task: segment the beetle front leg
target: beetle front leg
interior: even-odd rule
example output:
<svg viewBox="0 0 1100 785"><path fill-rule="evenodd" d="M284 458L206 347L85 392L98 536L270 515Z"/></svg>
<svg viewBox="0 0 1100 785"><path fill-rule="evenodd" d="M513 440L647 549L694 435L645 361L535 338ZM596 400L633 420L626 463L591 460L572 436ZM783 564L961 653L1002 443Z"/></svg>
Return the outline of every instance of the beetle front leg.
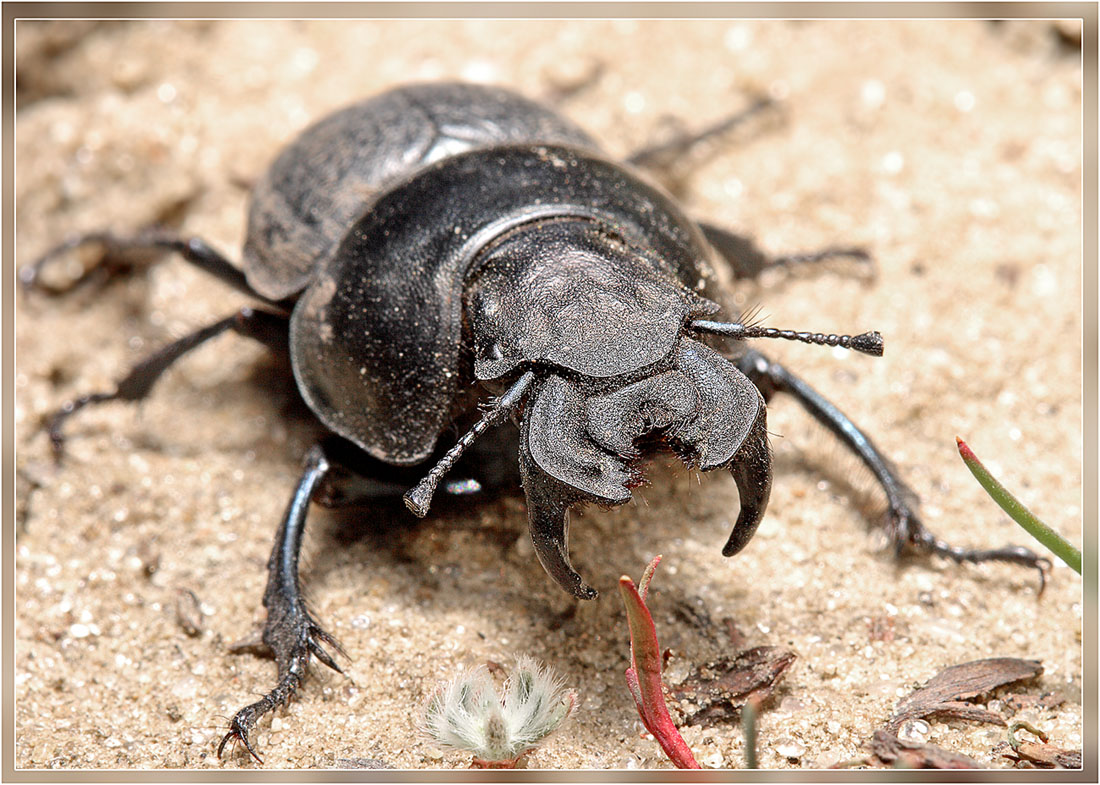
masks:
<svg viewBox="0 0 1100 785"><path fill-rule="evenodd" d="M852 450L871 471L886 495L888 504L888 532L899 556L907 546L925 552L938 554L959 563L997 561L1013 563L1039 570L1042 590L1050 561L1021 546L1009 546L997 549L979 550L953 546L933 534L921 522L911 501L914 495L891 464L867 436L839 409L804 381L758 352L749 349L735 364L755 383L767 401L776 391L790 394L819 422L827 428Z"/></svg>
<svg viewBox="0 0 1100 785"><path fill-rule="evenodd" d="M263 641L273 654L278 668L277 684L258 701L243 708L235 714L216 752L220 757L227 743L233 740L239 741L258 762L263 763L249 740L249 735L261 717L290 700L306 675L311 657L315 657L328 667L342 674L342 670L321 644L327 644L343 655L342 649L332 636L323 630L306 608L300 588L298 563L308 509L314 493L332 467L323 448L317 444L307 454L304 470L278 530L268 566L269 575L263 601L268 613L263 633Z"/></svg>
<svg viewBox="0 0 1100 785"><path fill-rule="evenodd" d="M191 333L158 350L134 367L116 386L115 391L90 393L65 403L61 408L48 417L45 426L57 460L61 459L64 443L63 426L70 417L85 407L115 401L137 402L145 399L151 392L154 385L169 368L186 354L216 337L228 331L260 341L279 354L285 355L287 348L287 316L244 306L235 314Z"/></svg>

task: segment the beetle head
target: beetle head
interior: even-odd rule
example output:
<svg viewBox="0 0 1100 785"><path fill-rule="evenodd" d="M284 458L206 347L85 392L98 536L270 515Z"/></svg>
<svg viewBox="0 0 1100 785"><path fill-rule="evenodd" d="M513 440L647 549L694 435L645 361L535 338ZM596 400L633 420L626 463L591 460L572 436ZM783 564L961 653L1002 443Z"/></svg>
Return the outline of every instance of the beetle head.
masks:
<svg viewBox="0 0 1100 785"><path fill-rule="evenodd" d="M521 468L534 546L542 564L561 586L582 599L597 596L570 565L567 545L569 508L580 501L614 505L626 502L642 479L640 441L676 452L687 464L705 471L730 467L741 494L741 511L724 553L731 556L748 542L760 521L770 493L771 477L764 402L759 391L733 364L708 347L683 335L689 321L714 312L718 306L688 290L654 261L593 222L571 218L515 230L487 250L467 289L466 310L474 341L476 377L486 382L513 375L519 367L533 369L537 378L527 395L522 417Z"/></svg>
<svg viewBox="0 0 1100 785"><path fill-rule="evenodd" d="M751 382L727 360L704 345L685 337L678 340L668 369L617 387L550 373L538 382L522 415L521 470L528 503L529 521L536 552L545 569L565 589L584 599L596 595L571 566L567 552L568 508L582 500L612 506L631 499L631 488L641 483L642 439L648 447L674 450L687 465L706 471L727 467L735 478L741 498L741 511L723 553L728 556L740 551L753 535L766 508L771 486L771 464L766 433L766 411L761 394Z"/></svg>

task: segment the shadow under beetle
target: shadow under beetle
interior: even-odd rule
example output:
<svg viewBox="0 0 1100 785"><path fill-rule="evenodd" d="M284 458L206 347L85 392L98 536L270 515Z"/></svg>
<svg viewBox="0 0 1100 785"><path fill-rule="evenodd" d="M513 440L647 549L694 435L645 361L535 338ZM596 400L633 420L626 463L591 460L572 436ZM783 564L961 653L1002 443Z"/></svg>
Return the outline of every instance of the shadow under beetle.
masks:
<svg viewBox="0 0 1100 785"><path fill-rule="evenodd" d="M899 552L907 546L961 561L1000 560L1044 569L1045 561L1021 546L979 551L951 547L922 527L902 479L859 428L805 382L744 344L749 337L780 337L882 354L878 333L848 336L801 333L713 320L731 278L754 277L767 267L861 251L832 250L804 257L768 258L743 237L690 220L669 197L624 166L608 161L586 132L546 108L500 88L438 83L399 88L331 114L305 131L281 153L253 191L242 271L201 240L154 229L125 238L106 232L74 237L20 272L23 284L41 287L41 269L64 251L99 243L109 255L168 249L266 305L240 312L170 344L133 369L114 392L87 395L65 405L49 422L49 434L60 452L63 421L86 404L144 398L162 373L185 353L227 330L253 338L289 355L298 390L314 414L333 435L308 450L304 469L276 535L263 602L268 613L262 639L277 659L278 683L258 701L237 711L217 752L236 739L259 761L248 736L260 717L291 699L313 658L341 670L324 646L340 649L305 608L299 587L298 558L309 504L343 504L394 492L398 468L436 462L404 500L412 512L423 517L440 480L486 430L512 417L519 425L519 469L535 551L550 577L582 600L597 596L569 562L568 510L577 503L623 504L642 481L642 459L657 449L673 450L689 467L729 470L740 493L740 512L722 554L730 557L748 544L766 509L772 482L765 403L776 392L788 392L860 457L886 492L890 533ZM437 442L458 418L476 411L478 389L496 396L473 427L442 455Z"/></svg>

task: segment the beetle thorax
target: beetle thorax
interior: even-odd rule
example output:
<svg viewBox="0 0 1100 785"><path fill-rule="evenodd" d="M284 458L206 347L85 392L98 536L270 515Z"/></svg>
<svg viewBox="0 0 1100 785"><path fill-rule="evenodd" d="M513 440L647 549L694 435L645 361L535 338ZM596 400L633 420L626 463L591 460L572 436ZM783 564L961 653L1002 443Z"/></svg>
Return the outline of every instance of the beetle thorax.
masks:
<svg viewBox="0 0 1100 785"><path fill-rule="evenodd" d="M474 341L476 378L483 380L498 379L523 364L544 364L597 380L623 376L654 365L671 355L687 319L715 307L680 285L653 260L592 221L571 219L546 221L519 228L487 249L467 289L466 310Z"/></svg>

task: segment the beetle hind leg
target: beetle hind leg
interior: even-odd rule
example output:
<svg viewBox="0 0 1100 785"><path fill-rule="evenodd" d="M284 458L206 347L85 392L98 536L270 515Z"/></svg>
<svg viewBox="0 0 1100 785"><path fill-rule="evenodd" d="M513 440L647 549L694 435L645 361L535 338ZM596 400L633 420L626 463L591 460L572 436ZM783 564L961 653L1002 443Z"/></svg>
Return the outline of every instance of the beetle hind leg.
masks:
<svg viewBox="0 0 1100 785"><path fill-rule="evenodd" d="M964 548L952 545L938 537L926 528L908 507L891 506L887 512L887 525L897 553L901 553L907 544L924 551L935 554L959 563L978 563L990 561L997 561L1016 564L1037 569L1040 577L1040 595L1045 588L1046 580L1052 565L1049 559L1039 556L1024 546L1006 546L1001 548L984 550Z"/></svg>
<svg viewBox="0 0 1100 785"><path fill-rule="evenodd" d="M304 470L278 530L268 566L269 574L263 600L268 613L263 632L263 641L276 660L278 675L277 684L259 700L239 710L231 720L230 725L217 750L219 758L228 742L240 742L254 759L262 763L248 737L261 717L289 701L304 680L312 657L337 672L343 672L334 658L323 646L329 646L340 655L344 654L336 640L320 626L307 609L300 588L298 562L309 505L316 491L332 467L322 447L317 444L307 454Z"/></svg>
<svg viewBox="0 0 1100 785"><path fill-rule="evenodd" d="M129 236L115 234L109 231L92 232L73 236L53 247L37 259L19 270L19 280L24 291L32 290L53 295L63 294L78 285L88 282L99 265L84 272L71 286L58 288L43 281L43 272L67 254L95 245L102 249L100 263L111 267L109 261L114 260L114 267L126 269L137 266L152 256L168 252L176 252L186 261L241 292L272 305L281 304L260 294L251 287L242 271L201 238L183 235L167 229L150 228Z"/></svg>
<svg viewBox="0 0 1100 785"><path fill-rule="evenodd" d="M626 160L631 165L651 169L659 169L666 168L704 143L729 133L756 115L775 106L775 102L767 96L758 95L748 107L726 115L710 125L696 131L683 130L668 140L648 145L628 156Z"/></svg>
<svg viewBox="0 0 1100 785"><path fill-rule="evenodd" d="M862 273L869 278L874 276L875 268L873 259L865 249L854 246L832 246L805 253L781 255L770 255L757 246L753 240L720 227L704 222L700 226L707 240L727 263L735 279L755 279L768 270L777 269L789 272L817 267L823 263L836 259L848 259L857 264Z"/></svg>
<svg viewBox="0 0 1100 785"><path fill-rule="evenodd" d="M736 361L738 366L760 390L767 401L777 392L789 393L816 419L853 451L871 472L887 497L887 531L899 556L908 548L945 557L959 563L966 562L977 563L991 561L1007 562L1037 569L1040 574L1040 592L1044 585L1050 561L1021 546L1010 546L989 550L968 549L951 545L936 536L924 526L915 510L915 495L906 485L890 462L866 435L838 408L801 379L754 350L749 350Z"/></svg>

